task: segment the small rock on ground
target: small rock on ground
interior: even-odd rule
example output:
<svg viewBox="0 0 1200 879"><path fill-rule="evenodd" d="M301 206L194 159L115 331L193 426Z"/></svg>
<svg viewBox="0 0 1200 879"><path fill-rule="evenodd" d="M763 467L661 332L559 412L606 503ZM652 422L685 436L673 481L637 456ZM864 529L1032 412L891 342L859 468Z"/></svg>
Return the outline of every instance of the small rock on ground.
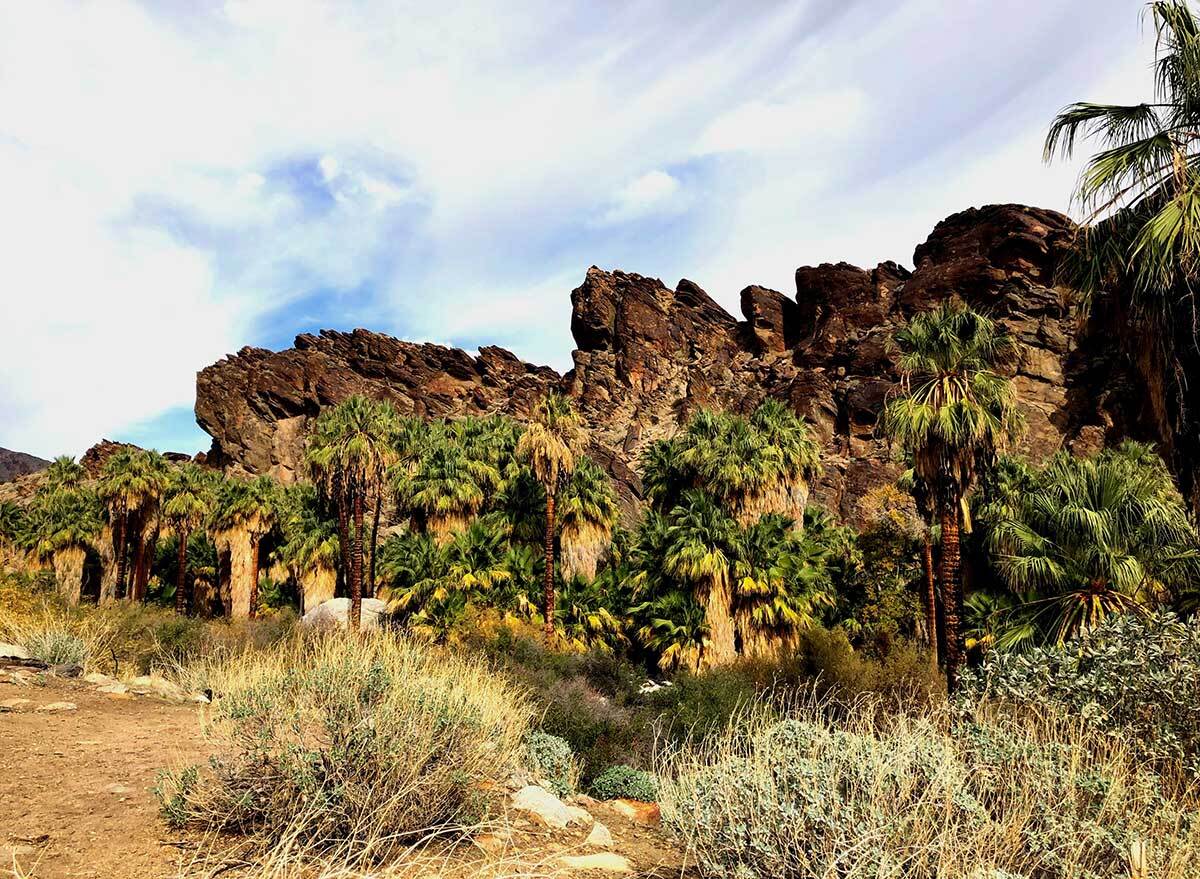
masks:
<svg viewBox="0 0 1200 879"><path fill-rule="evenodd" d="M594 819L590 813L584 809L580 807L572 805L566 805L567 811L570 816L569 823L581 826L587 826L593 823Z"/></svg>
<svg viewBox="0 0 1200 879"><path fill-rule="evenodd" d="M0 702L0 710L9 711L16 711L23 710L33 704L32 700L21 698L11 698Z"/></svg>
<svg viewBox="0 0 1200 879"><path fill-rule="evenodd" d="M621 855L609 852L577 856L566 856L562 859L565 866L574 870L596 870L620 873L632 873L633 869L628 859Z"/></svg>
<svg viewBox="0 0 1200 879"><path fill-rule="evenodd" d="M36 710L42 712L73 711L77 709L77 704L66 701L58 701L39 706Z"/></svg>
<svg viewBox="0 0 1200 879"><path fill-rule="evenodd" d="M585 845L596 848L611 848L614 843L611 831L602 823L597 820L594 824L588 836L585 840Z"/></svg>

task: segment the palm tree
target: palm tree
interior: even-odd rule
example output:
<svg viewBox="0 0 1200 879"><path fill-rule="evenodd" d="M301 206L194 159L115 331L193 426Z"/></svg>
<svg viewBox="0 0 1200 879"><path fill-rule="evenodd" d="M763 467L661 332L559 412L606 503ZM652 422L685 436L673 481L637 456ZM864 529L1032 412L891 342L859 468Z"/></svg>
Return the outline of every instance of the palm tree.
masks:
<svg viewBox="0 0 1200 879"><path fill-rule="evenodd" d="M584 436L576 413L569 399L555 392L549 392L539 403L516 448L517 455L528 464L546 492L546 510L544 594L544 632L549 639L554 633L555 606L554 563L555 509L557 496L573 472L584 445Z"/></svg>
<svg viewBox="0 0 1200 879"><path fill-rule="evenodd" d="M691 474L685 474L680 466L679 453L683 443L681 437L662 439L650 442L642 450L638 459L638 469L641 479L643 493L655 510L665 513L674 508L689 486L688 479Z"/></svg>
<svg viewBox="0 0 1200 879"><path fill-rule="evenodd" d="M368 499L381 493L386 474L399 457L394 444L399 427L399 420L391 404L385 401L375 401L356 395L318 417L311 436L307 457L318 481L337 510L343 559L351 594L350 625L353 631L359 631L364 581L363 556L365 507Z"/></svg>
<svg viewBox="0 0 1200 879"><path fill-rule="evenodd" d="M190 536L207 521L212 509L214 490L211 475L194 463L186 462L177 466L170 475L163 500L163 514L174 530L178 541L175 604L177 614L184 615L189 612L190 598L190 589L186 579L188 543Z"/></svg>
<svg viewBox="0 0 1200 879"><path fill-rule="evenodd" d="M563 493L561 508L561 524L560 536L562 577L566 582L578 576L589 582L594 580L600 555L609 543L619 517L616 496L607 474L587 457L582 456Z"/></svg>
<svg viewBox="0 0 1200 879"><path fill-rule="evenodd" d="M940 631L933 547L935 540L937 510L934 493L928 482L916 475L915 470L910 465L897 480L897 486L911 495L921 524L923 584L922 597L928 651L934 670L938 667L939 637Z"/></svg>
<svg viewBox="0 0 1200 879"><path fill-rule="evenodd" d="M1151 447L1127 441L1092 458L1077 458L1062 451L1036 477L1033 489L1014 498L1012 515L1001 517L990 530L988 543L1004 582L1016 593L1039 596L1021 606L1026 616L1060 644L1082 629L1095 628L1110 613L1135 612L1169 602L1200 576L1200 539L1167 469Z"/></svg>
<svg viewBox="0 0 1200 879"><path fill-rule="evenodd" d="M334 597L340 553L336 521L322 510L319 496L315 487L307 483L298 483L284 490L280 506L280 524L284 539L276 551L276 557L287 569L300 588L302 604L302 612L306 613L319 604Z"/></svg>
<svg viewBox="0 0 1200 879"><path fill-rule="evenodd" d="M54 459L44 471L45 483L51 490L74 489L81 485L86 474L83 466L70 456L63 455Z"/></svg>
<svg viewBox="0 0 1200 879"><path fill-rule="evenodd" d="M644 449L640 459L644 490L659 510L666 512L673 508L687 489L702 489L712 495L744 525L750 525L766 512L787 515L800 529L811 480L819 471L819 451L802 419L777 400L769 399L760 404L748 418L705 410L696 413L681 432L673 438L652 443Z"/></svg>
<svg viewBox="0 0 1200 879"><path fill-rule="evenodd" d="M16 548L24 528L25 513L16 503L9 501L0 501L0 549L4 549L6 554L13 552Z"/></svg>
<svg viewBox="0 0 1200 879"><path fill-rule="evenodd" d="M1011 383L995 370L1014 354L1014 343L997 323L959 303L949 302L916 317L895 335L902 378L898 392L885 403L881 428L912 458L914 474L928 484L935 495L941 535L940 581L946 644L946 669L949 689L956 689L962 660L960 536L964 500L980 469L991 464L997 451L1018 435L1022 424Z"/></svg>
<svg viewBox="0 0 1200 879"><path fill-rule="evenodd" d="M667 575L692 586L698 603L704 608L709 640L704 659L706 664L714 666L729 663L737 657L736 628L733 613L732 582L739 553L740 532L736 521L708 495L697 489L685 493L679 506L672 512L666 532L664 571Z"/></svg>
<svg viewBox="0 0 1200 879"><path fill-rule="evenodd" d="M580 577L564 580L563 587L556 603L557 625L562 634L562 641L567 650L582 653L591 650L608 653L628 642L624 632L625 622L615 613L609 596L599 582Z"/></svg>
<svg viewBox="0 0 1200 879"><path fill-rule="evenodd" d="M278 483L269 475L261 475L251 480L228 479L224 482L214 507L212 521L214 529L229 536L234 556L231 586L231 615L236 618L246 617L253 618L257 615L261 539L275 527L278 514Z"/></svg>
<svg viewBox="0 0 1200 879"><path fill-rule="evenodd" d="M1100 299L1118 320L1132 321L1135 331L1117 334L1118 341L1126 341L1136 367L1142 371L1160 423L1160 431L1178 465L1194 515L1200 512L1200 484L1191 465L1200 450L1194 416L1200 403L1200 395L1190 377L1200 371L1200 339L1195 288L1200 276L1200 37L1200 24L1186 0L1157 0L1145 6L1156 35L1153 100L1130 105L1079 102L1069 105L1054 119L1045 140L1044 157L1069 159L1082 141L1096 141L1102 148L1086 161L1074 195L1086 215L1068 259L1062 261L1062 280L1080 292L1088 306Z"/></svg>
<svg viewBox="0 0 1200 879"><path fill-rule="evenodd" d="M398 508L411 517L417 530L430 533L442 544L449 542L455 534L463 531L483 507L488 497L500 485L500 472L491 464L468 455L461 446L441 436L433 440L414 466L395 470L394 484Z"/></svg>
<svg viewBox="0 0 1200 879"><path fill-rule="evenodd" d="M166 479L166 467L164 459L157 453L131 447L122 447L108 458L103 468L99 486L99 495L108 507L109 520L112 525L117 568L114 597L131 597L138 601L142 598L137 585L143 565L145 536L144 532L153 507ZM134 559L135 581L132 589L128 589L127 577L130 544L135 541L136 545Z"/></svg>
<svg viewBox="0 0 1200 879"><path fill-rule="evenodd" d="M87 551L94 543L103 527L101 502L94 492L81 488L69 489L48 489L36 497L27 514L24 526L24 547L34 558L51 561L60 594L71 604L78 604L81 597L84 566Z"/></svg>
<svg viewBox="0 0 1200 879"><path fill-rule="evenodd" d="M771 454L772 463L776 469L773 482L766 493L755 506L765 513L778 513L789 517L797 527L803 527L803 519L811 481L821 473L819 448L803 420L779 400L769 398L761 403L751 415L750 422Z"/></svg>
<svg viewBox="0 0 1200 879"><path fill-rule="evenodd" d="M490 516L477 519L445 545L439 546L426 535L409 534L394 538L384 548L383 569L389 584L384 590L391 608L402 615L405 624L414 634L427 640L443 641L472 604L481 603L494 604L495 590L511 579L511 572L505 567L506 530L498 517Z"/></svg>
<svg viewBox="0 0 1200 879"><path fill-rule="evenodd" d="M832 551L816 537L798 532L789 518L778 514L767 514L741 532L735 569L735 626L743 654L763 657L776 655L783 649L794 645L797 633L814 625L819 607L833 607L833 584L827 565Z"/></svg>
<svg viewBox="0 0 1200 879"><path fill-rule="evenodd" d="M658 666L665 671L684 669L698 673L704 666L710 638L704 609L690 592L670 590L656 595L652 599L631 608L629 612L645 620L636 633L641 643L658 656Z"/></svg>

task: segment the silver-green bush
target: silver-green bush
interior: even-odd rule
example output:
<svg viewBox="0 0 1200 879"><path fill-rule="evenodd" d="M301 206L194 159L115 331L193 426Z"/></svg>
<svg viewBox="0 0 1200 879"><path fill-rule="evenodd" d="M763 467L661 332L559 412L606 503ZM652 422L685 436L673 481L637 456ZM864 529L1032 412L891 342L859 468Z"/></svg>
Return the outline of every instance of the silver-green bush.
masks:
<svg viewBox="0 0 1200 879"><path fill-rule="evenodd" d="M266 652L240 654L206 668L206 679L215 693L205 733L214 753L207 768L162 773L157 791L166 818L172 824L245 835L269 848L324 850L340 846L348 857L379 856L422 835L472 820L478 788L502 780L519 765L521 745L532 714L522 695L483 665L384 634L366 638L343 632L292 640Z"/></svg>
<svg viewBox="0 0 1200 879"><path fill-rule="evenodd" d="M555 794L561 797L574 792L578 776L578 771L574 755L568 743L560 737L540 731L532 731L525 737L525 754L527 766L539 781L546 783Z"/></svg>
<svg viewBox="0 0 1200 879"><path fill-rule="evenodd" d="M1200 857L1200 834L1189 813L1196 801L1171 794L1161 777L1137 763L1124 748L1075 736L1069 726L993 721L952 726L947 714L879 721L875 710L864 710L835 726L813 714L771 725L761 722L713 747L678 756L666 766L661 798L665 822L685 840L703 875L744 879L960 879L1006 875L1045 879L1128 879L1130 844L1146 840L1155 879L1183 879L1188 858Z"/></svg>
<svg viewBox="0 0 1200 879"><path fill-rule="evenodd" d="M1014 653L992 652L979 670L967 675L964 702L968 707L984 698L1041 710L1063 711L1077 716L1097 732L1126 741L1145 757L1159 763L1180 764L1200 775L1200 626L1184 623L1169 613L1149 617L1115 616L1089 633L1061 646Z"/></svg>

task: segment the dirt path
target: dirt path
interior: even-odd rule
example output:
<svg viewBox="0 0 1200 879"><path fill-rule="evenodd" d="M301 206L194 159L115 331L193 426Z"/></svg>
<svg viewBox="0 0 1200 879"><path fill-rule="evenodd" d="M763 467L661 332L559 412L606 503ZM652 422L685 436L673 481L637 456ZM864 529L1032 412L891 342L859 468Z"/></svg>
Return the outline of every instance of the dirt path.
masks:
<svg viewBox="0 0 1200 879"><path fill-rule="evenodd" d="M152 789L159 769L204 761L208 757L199 733L199 706L174 704L150 697L114 698L80 682L47 677L44 684L17 685L0 677L0 879L171 879L188 872L180 869L191 857L192 845L163 824ZM606 875L592 870L564 869L564 858L598 853L585 845L589 826L553 831L516 813L500 816L504 839L498 852L485 844L487 834L475 845L458 846L434 869L423 867L398 871L395 876L448 879L506 876L592 877ZM612 850L626 856L639 877L680 877L683 860L659 829L634 823L609 804L591 803L592 813L609 828L615 840ZM38 711L39 707L65 702L74 703L74 710ZM4 708L13 699L28 700L27 704Z"/></svg>
<svg viewBox="0 0 1200 879"><path fill-rule="evenodd" d="M151 791L158 768L202 759L197 706L172 704L151 698L117 699L75 682L53 679L45 686L20 686L0 681L0 705L11 699L29 699L33 704L0 713L0 877L148 879L174 875L178 852L166 842L173 838L158 816L157 803ZM76 710L42 712L35 707L62 701L75 703Z"/></svg>

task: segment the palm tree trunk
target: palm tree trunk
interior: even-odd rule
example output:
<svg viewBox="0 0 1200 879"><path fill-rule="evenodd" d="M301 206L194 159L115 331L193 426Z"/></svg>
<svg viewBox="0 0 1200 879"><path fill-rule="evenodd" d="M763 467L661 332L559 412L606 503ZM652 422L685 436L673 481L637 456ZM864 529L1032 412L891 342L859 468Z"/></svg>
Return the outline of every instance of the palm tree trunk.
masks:
<svg viewBox="0 0 1200 879"><path fill-rule="evenodd" d="M546 492L546 522L545 545L544 604L544 632L548 640L552 637L554 632L555 597L554 568L555 497L551 490Z"/></svg>
<svg viewBox="0 0 1200 879"><path fill-rule="evenodd" d="M145 510L139 510L135 517L136 527L134 536L130 591L132 599L136 602L142 602L145 598L145 580L142 575L146 560Z"/></svg>
<svg viewBox="0 0 1200 879"><path fill-rule="evenodd" d="M338 531L339 546L341 561L341 572L344 586L347 591L351 591L351 557L349 527L349 506L351 502L347 496L341 494L337 499Z"/></svg>
<svg viewBox="0 0 1200 879"><path fill-rule="evenodd" d="M177 560L177 571L175 601L175 612L180 615L186 615L188 611L189 598L186 588L186 571L188 534L186 529L181 528L178 535L179 541Z"/></svg>
<svg viewBox="0 0 1200 879"><path fill-rule="evenodd" d="M704 667L715 667L731 663L737 658L736 633L736 623L731 612L732 596L727 580L713 580L708 581L702 603L709 632L709 642L704 654Z"/></svg>
<svg viewBox="0 0 1200 879"><path fill-rule="evenodd" d="M924 598L928 648L932 665L936 669L939 660L938 655L938 622L936 588L932 546L932 535L927 527L924 532L923 549L923 557L925 584Z"/></svg>
<svg viewBox="0 0 1200 879"><path fill-rule="evenodd" d="M381 515L382 499L382 489L380 489L376 496L371 536L369 583L367 593L368 597L374 597L376 590L376 558L378 542L378 532Z"/></svg>
<svg viewBox="0 0 1200 879"><path fill-rule="evenodd" d="M250 542L250 571L249 594L249 604L248 617L252 619L256 618L257 612L259 585L259 549L261 537L258 533L252 533L249 538Z"/></svg>
<svg viewBox="0 0 1200 879"><path fill-rule="evenodd" d="M959 503L954 499L943 504L940 511L941 531L940 577L943 606L943 621L945 632L945 662L948 691L952 694L957 691L962 658L962 644L960 617L962 589L961 576L959 518Z"/></svg>
<svg viewBox="0 0 1200 879"><path fill-rule="evenodd" d="M116 597L121 599L126 598L128 593L126 589L128 537L130 525L128 508L126 507L122 512L120 519L119 535L116 539L117 547L117 572Z"/></svg>
<svg viewBox="0 0 1200 879"><path fill-rule="evenodd" d="M357 490L354 496L354 529L352 551L351 598L350 617L349 622L351 630L356 632L361 629L361 620L363 589L363 541L364 499L362 490Z"/></svg>
<svg viewBox="0 0 1200 879"><path fill-rule="evenodd" d="M81 599L84 567L86 559L86 551L83 546L72 545L54 552L52 563L59 593L71 606L78 605Z"/></svg>

